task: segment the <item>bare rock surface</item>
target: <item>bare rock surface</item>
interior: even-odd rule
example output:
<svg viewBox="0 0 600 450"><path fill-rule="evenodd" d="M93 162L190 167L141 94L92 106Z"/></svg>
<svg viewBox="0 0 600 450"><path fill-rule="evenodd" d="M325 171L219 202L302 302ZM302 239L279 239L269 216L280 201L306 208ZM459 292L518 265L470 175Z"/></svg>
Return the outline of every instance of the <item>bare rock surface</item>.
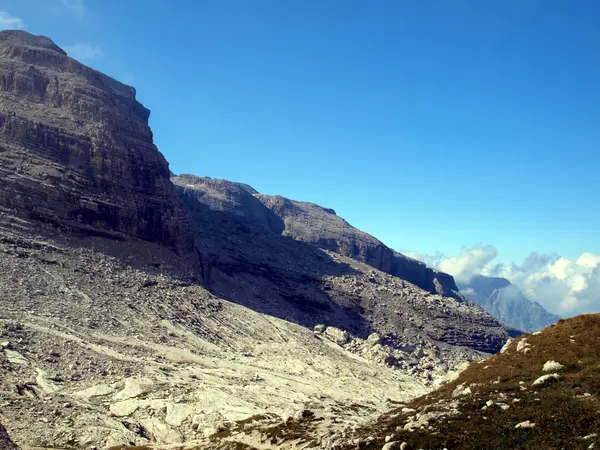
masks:
<svg viewBox="0 0 600 450"><path fill-rule="evenodd" d="M217 295L245 305L253 309L310 327L322 324L334 326L364 339L374 332L385 334L385 340L400 348L410 348L411 352L428 345L447 348L443 343L488 352L499 351L511 331L480 309L455 298L432 293L423 288L347 255L282 233L288 227L277 209L262 207L255 190L242 184L185 175L173 178L193 224L199 250L209 258L211 271L209 288ZM332 223L326 221L312 227L326 231ZM310 211L325 210L313 204ZM330 212L324 212L342 221Z"/></svg>
<svg viewBox="0 0 600 450"><path fill-rule="evenodd" d="M279 196L271 196L259 193L248 185L225 180L200 177L194 175L184 174L172 178L174 183L183 188L195 188L203 199L199 201L213 210L217 210L238 217L244 217L247 222L262 225L264 229L358 260L380 270L408 281L432 293L448 296L463 301L464 297L460 293L452 276L429 268L421 262L394 251L372 236L352 226L332 210L312 203L292 200Z"/></svg>
<svg viewBox="0 0 600 450"><path fill-rule="evenodd" d="M0 424L0 449L5 450L17 450L17 447L11 439L7 432L5 428Z"/></svg>
<svg viewBox="0 0 600 450"><path fill-rule="evenodd" d="M22 218L40 220L87 234L102 233L115 239L123 239L123 234L165 244L179 252L186 252L191 242L186 218L169 179L170 174L166 160L153 144L151 131L148 125L149 110L137 102L135 90L70 58L49 39L19 31L0 31L0 180L0 210Z"/></svg>

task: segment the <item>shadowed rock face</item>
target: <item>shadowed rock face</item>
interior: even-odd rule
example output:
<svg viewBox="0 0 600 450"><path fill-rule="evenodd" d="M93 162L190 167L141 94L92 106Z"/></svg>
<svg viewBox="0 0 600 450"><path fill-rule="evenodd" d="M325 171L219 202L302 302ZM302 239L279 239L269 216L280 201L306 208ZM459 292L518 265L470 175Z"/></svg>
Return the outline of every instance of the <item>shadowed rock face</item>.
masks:
<svg viewBox="0 0 600 450"><path fill-rule="evenodd" d="M13 443L9 436L4 427L0 424L0 449L5 450L17 450L17 446Z"/></svg>
<svg viewBox="0 0 600 450"><path fill-rule="evenodd" d="M174 183L184 188L196 186L200 188L195 194L201 197L201 201L213 210L222 211L256 224L260 224L265 230L293 238L365 263L377 269L410 282L432 293L454 298L460 301L464 300L457 287L452 276L429 268L423 263L392 250L372 236L352 226L332 210L312 203L295 201L279 196L271 196L259 193L249 185L227 181L184 174L173 178Z"/></svg>
<svg viewBox="0 0 600 450"><path fill-rule="evenodd" d="M135 90L72 59L49 39L19 31L0 31L0 207L21 217L45 221L83 233L107 232L115 237L123 234L161 243L183 253L191 241L187 221L169 178L168 164L153 143L148 121L150 111L136 101Z"/></svg>
<svg viewBox="0 0 600 450"><path fill-rule="evenodd" d="M244 184L189 175L183 175L172 178L190 216L200 252L210 257L211 281L208 285L214 294L270 315L311 327L323 323L338 327L364 339L374 331L402 337L405 341L402 345L411 345L421 339L447 343L453 346L465 346L488 352L497 351L512 330L508 330L478 308L439 292L451 291L454 281L451 276L433 271L422 263L393 252L371 236L352 227L332 211L310 203L297 202L280 197L269 197Z"/></svg>
<svg viewBox="0 0 600 450"><path fill-rule="evenodd" d="M365 263L380 270L408 281L430 292L455 298L459 300L464 300L457 287L452 276L429 268L425 264L394 251L372 236L353 227L341 217L337 216L334 210L310 203L294 201L280 196L270 196L262 194L254 195L283 220L285 227L283 234L294 238L349 257Z"/></svg>

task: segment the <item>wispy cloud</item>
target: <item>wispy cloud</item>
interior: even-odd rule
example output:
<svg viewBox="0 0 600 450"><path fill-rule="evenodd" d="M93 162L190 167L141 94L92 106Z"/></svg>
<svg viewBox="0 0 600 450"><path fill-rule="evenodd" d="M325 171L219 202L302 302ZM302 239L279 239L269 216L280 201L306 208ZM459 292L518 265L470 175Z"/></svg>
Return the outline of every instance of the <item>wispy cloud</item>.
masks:
<svg viewBox="0 0 600 450"><path fill-rule="evenodd" d="M453 275L458 283L468 283L472 276L480 273L497 255L497 249L493 246L480 244L470 248L463 247L458 255L454 257L443 258L438 265L439 269Z"/></svg>
<svg viewBox="0 0 600 450"><path fill-rule="evenodd" d="M76 44L64 46L64 49L70 57L79 60L90 60L100 58L103 54L102 49L98 46L93 45L86 43L76 43Z"/></svg>
<svg viewBox="0 0 600 450"><path fill-rule="evenodd" d="M79 19L83 18L86 12L85 0L60 0L63 6Z"/></svg>
<svg viewBox="0 0 600 450"><path fill-rule="evenodd" d="M25 29L25 23L21 18L15 17L8 13L4 11L0 11L0 30L7 29Z"/></svg>
<svg viewBox="0 0 600 450"><path fill-rule="evenodd" d="M434 256L420 255L415 252L403 252L426 262L434 262L433 266L454 276L458 283L467 284L471 277L478 274L505 278L518 287L531 299L537 301L549 311L566 317L584 313L600 312L600 255L585 252L575 259L568 259L556 254L541 254L533 251L521 264L506 265L493 262L498 252L495 246L479 244L469 248L462 248L457 256Z"/></svg>

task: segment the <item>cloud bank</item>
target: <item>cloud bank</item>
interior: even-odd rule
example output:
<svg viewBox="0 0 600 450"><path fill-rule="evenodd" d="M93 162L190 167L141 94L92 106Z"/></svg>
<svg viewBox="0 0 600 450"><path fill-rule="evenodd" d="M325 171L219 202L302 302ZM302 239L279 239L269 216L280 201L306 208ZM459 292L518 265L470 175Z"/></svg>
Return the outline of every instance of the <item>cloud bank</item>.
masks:
<svg viewBox="0 0 600 450"><path fill-rule="evenodd" d="M505 265L494 262L498 252L495 246L479 244L469 248L463 247L457 256L446 256L438 254L432 256L424 255L414 252L405 252L409 255L454 276L458 284L467 284L472 276L480 274L485 276L506 278L522 290L527 297L538 302L549 311L564 317L568 317L584 313L600 312L600 256L593 253L583 253L576 259L570 260L559 255L533 252L520 264Z"/></svg>
<svg viewBox="0 0 600 450"><path fill-rule="evenodd" d="M0 30L9 29L25 29L25 23L21 18L15 17L8 13L4 11L0 11Z"/></svg>

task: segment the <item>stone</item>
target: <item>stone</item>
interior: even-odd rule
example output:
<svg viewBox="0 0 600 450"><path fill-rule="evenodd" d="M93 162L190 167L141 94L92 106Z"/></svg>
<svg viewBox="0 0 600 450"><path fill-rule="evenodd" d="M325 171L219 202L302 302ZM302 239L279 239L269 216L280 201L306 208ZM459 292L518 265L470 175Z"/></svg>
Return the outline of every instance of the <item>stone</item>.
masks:
<svg viewBox="0 0 600 450"><path fill-rule="evenodd" d="M504 353L507 352L511 345L513 341L513 339L508 339L503 346L500 351L500 353Z"/></svg>
<svg viewBox="0 0 600 450"><path fill-rule="evenodd" d="M400 449L402 448L399 442L397 441L392 441L384 444L381 450L387 450Z"/></svg>
<svg viewBox="0 0 600 450"><path fill-rule="evenodd" d="M532 386L541 386L548 385L561 378L560 377L557 373L554 373L550 374L544 375L536 379L532 384Z"/></svg>
<svg viewBox="0 0 600 450"><path fill-rule="evenodd" d="M463 385L459 385L454 389L452 393L452 397L455 398L463 396L470 395L472 392L470 388L471 387L464 387Z"/></svg>
<svg viewBox="0 0 600 450"><path fill-rule="evenodd" d="M556 361L550 360L545 363L542 368L543 372L556 372L564 368L564 366Z"/></svg>
<svg viewBox="0 0 600 450"><path fill-rule="evenodd" d="M526 429L533 428L535 427L535 423L533 423L528 420L519 423L516 425L515 426L516 429Z"/></svg>
<svg viewBox="0 0 600 450"><path fill-rule="evenodd" d="M0 206L27 220L36 220L73 230L76 234L112 236L117 241L128 235L163 244L182 254L188 254L194 248L189 224L172 184L167 162L154 144L148 122L150 111L137 101L135 89L123 84L72 59L49 39L15 30L0 31Z"/></svg>
<svg viewBox="0 0 600 450"><path fill-rule="evenodd" d="M347 331L341 330L335 327L329 326L325 331L325 335L330 339L337 344L342 346L348 343L350 339L350 337Z"/></svg>

